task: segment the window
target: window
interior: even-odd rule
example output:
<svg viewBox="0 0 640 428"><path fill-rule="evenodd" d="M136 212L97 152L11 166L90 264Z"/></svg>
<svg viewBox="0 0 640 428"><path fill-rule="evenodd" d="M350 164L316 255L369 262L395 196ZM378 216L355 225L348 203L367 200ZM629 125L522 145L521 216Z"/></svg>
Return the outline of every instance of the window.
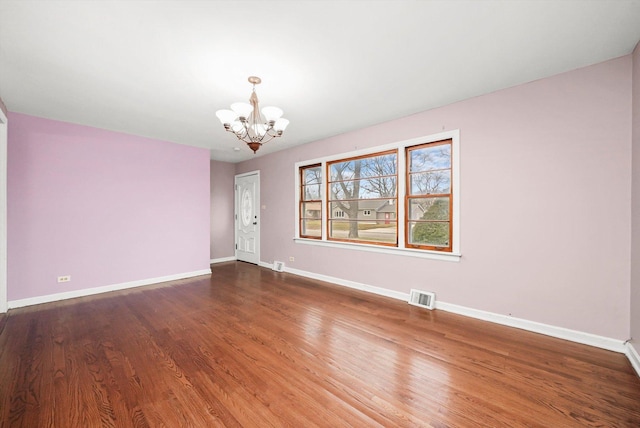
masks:
<svg viewBox="0 0 640 428"><path fill-rule="evenodd" d="M322 181L321 166L319 164L300 168L300 200L299 205L300 233L300 237L317 239L321 238L322 207L321 188Z"/></svg>
<svg viewBox="0 0 640 428"><path fill-rule="evenodd" d="M295 241L302 244L319 245L443 260L458 261L460 257L459 174L459 131L455 130L438 134L339 155L296 164L298 217Z"/></svg>
<svg viewBox="0 0 640 428"><path fill-rule="evenodd" d="M388 151L369 155L335 161L327 163L328 190L327 201L327 211L335 214L328 219L327 231L329 240L375 243L383 245L397 245L397 151ZM372 209L379 210L386 210L388 217L379 221L372 221L368 219L363 219L365 210L371 214ZM336 212L342 212L341 216L336 216Z"/></svg>
<svg viewBox="0 0 640 428"><path fill-rule="evenodd" d="M407 247L444 251L451 251L451 215L452 211L451 182L451 140L445 140L406 148L407 175L406 184L406 243Z"/></svg>

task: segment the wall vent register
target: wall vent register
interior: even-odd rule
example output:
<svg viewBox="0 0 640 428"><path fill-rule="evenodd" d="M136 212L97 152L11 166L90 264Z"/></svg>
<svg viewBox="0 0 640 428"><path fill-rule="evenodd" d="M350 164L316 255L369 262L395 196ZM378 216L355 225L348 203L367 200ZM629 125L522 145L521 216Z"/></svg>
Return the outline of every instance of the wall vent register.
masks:
<svg viewBox="0 0 640 428"><path fill-rule="evenodd" d="M421 291L422 290L411 289L409 298L408 302L409 304L417 306L431 310L435 308L435 293L431 292Z"/></svg>

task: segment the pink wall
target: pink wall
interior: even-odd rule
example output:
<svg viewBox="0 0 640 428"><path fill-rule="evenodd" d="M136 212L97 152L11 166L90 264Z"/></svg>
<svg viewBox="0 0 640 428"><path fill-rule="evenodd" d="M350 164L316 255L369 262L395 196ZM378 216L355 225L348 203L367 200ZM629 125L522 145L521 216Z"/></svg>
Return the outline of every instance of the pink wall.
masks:
<svg viewBox="0 0 640 428"><path fill-rule="evenodd" d="M211 160L210 165L211 218L211 224L210 255L211 259L235 257L234 238L234 188L235 164Z"/></svg>
<svg viewBox="0 0 640 428"><path fill-rule="evenodd" d="M209 268L209 154L206 150L9 112L8 168L8 300L15 300L198 271ZM71 283L56 283L57 276L71 275Z"/></svg>
<svg viewBox="0 0 640 428"><path fill-rule="evenodd" d="M635 348L640 354L640 42L636 47L632 55L633 61L633 113L632 117L633 125L632 129L633 137L633 153L632 160L633 170L632 193L632 221L631 274L631 336L634 341Z"/></svg>
<svg viewBox="0 0 640 428"><path fill-rule="evenodd" d="M261 204L267 206L262 215L262 261L284 260L296 256L290 267L407 293L411 287L435 291L440 301L623 340L629 337L629 329L631 193L631 56L617 59L338 136L240 163L235 173L261 170ZM461 138L461 249L463 256L459 263L313 246L294 243L294 162L412 138L460 128Z"/></svg>

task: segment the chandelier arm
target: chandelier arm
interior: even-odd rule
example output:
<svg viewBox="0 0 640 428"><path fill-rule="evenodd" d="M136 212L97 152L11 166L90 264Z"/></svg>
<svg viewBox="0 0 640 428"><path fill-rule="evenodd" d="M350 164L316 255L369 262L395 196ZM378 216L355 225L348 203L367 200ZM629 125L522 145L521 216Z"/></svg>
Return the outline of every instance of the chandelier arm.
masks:
<svg viewBox="0 0 640 428"><path fill-rule="evenodd" d="M278 131L275 131L273 127L270 127L265 134L267 134L271 136L271 139L275 138L279 136L277 132Z"/></svg>
<svg viewBox="0 0 640 428"><path fill-rule="evenodd" d="M266 134L264 135L269 137L269 138L265 140L263 138L262 143L264 144L272 140L278 136L270 134Z"/></svg>
<svg viewBox="0 0 640 428"><path fill-rule="evenodd" d="M241 130L236 130L232 127L228 130L233 133L235 134L233 135L239 136L243 135L246 131L244 130L246 129L244 125L241 126L243 127L239 129Z"/></svg>
<svg viewBox="0 0 640 428"><path fill-rule="evenodd" d="M237 132L232 129L228 130L233 133L234 133L235 136L242 141L245 141L245 139L248 135L247 129L244 126L241 131L242 132Z"/></svg>

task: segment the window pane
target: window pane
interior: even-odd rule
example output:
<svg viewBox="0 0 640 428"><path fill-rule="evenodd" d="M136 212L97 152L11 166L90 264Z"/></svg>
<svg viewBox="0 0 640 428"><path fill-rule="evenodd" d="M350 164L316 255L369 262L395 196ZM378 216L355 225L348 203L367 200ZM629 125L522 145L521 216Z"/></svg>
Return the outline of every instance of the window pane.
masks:
<svg viewBox="0 0 640 428"><path fill-rule="evenodd" d="M333 202L329 204L329 218L341 218L353 220L362 220L382 222L389 220L395 221L397 208L395 204L395 200L355 200L349 201Z"/></svg>
<svg viewBox="0 0 640 428"><path fill-rule="evenodd" d="M415 172L428 171L438 169L446 169L451 168L451 144L439 144L409 151L409 155L410 173Z"/></svg>
<svg viewBox="0 0 640 428"><path fill-rule="evenodd" d="M329 239L336 239L397 244L397 151L370 155L369 156L332 163L328 163L328 169L331 182L328 183L329 197L327 208L330 220L328 234Z"/></svg>
<svg viewBox="0 0 640 428"><path fill-rule="evenodd" d="M449 214L449 197L439 197L435 198L409 198L409 210L408 215L410 220L434 220L447 221L450 219Z"/></svg>
<svg viewBox="0 0 640 428"><path fill-rule="evenodd" d="M351 180L361 178L378 177L396 175L397 171L396 164L397 155L395 152L387 154L333 163L330 166L330 181L340 181Z"/></svg>
<svg viewBox="0 0 640 428"><path fill-rule="evenodd" d="M329 237L336 239L355 240L359 241L372 242L389 243L396 244L397 228L397 221L392 221L377 223L358 221L336 220L329 220Z"/></svg>
<svg viewBox="0 0 640 428"><path fill-rule="evenodd" d="M317 184L321 183L321 166L306 168L303 171L303 184Z"/></svg>
<svg viewBox="0 0 640 428"><path fill-rule="evenodd" d="M384 198L396 198L396 176L393 177L382 177L331 183L330 192L331 190L330 200L342 199L361 199Z"/></svg>
<svg viewBox="0 0 640 428"><path fill-rule="evenodd" d="M330 184L330 200L341 199L346 199L351 197L354 192L354 185L352 180L347 182L333 183Z"/></svg>
<svg viewBox="0 0 640 428"><path fill-rule="evenodd" d="M321 202L307 202L301 203L301 218L312 219L321 219Z"/></svg>
<svg viewBox="0 0 640 428"><path fill-rule="evenodd" d="M300 167L300 187L299 222L299 236L309 238L321 239L322 235L321 229L322 223L322 194L321 190L322 178L322 168L320 164Z"/></svg>
<svg viewBox="0 0 640 428"><path fill-rule="evenodd" d="M358 208L357 207L358 201L344 201L340 204L334 203L329 204L329 213L328 218L344 218L349 219L349 212L357 212ZM354 218L355 220L355 213Z"/></svg>
<svg viewBox="0 0 640 428"><path fill-rule="evenodd" d="M408 223L409 229L409 243L415 245L425 245L439 247L449 247L449 222L417 222L413 221Z"/></svg>
<svg viewBox="0 0 640 428"><path fill-rule="evenodd" d="M320 200L321 198L321 192L320 194L321 185L319 184L311 184L313 185L309 185L303 186L303 195L302 193L303 200Z"/></svg>
<svg viewBox="0 0 640 428"><path fill-rule="evenodd" d="M304 236L317 237L321 237L321 219L303 219L301 221L300 234Z"/></svg>
<svg viewBox="0 0 640 428"><path fill-rule="evenodd" d="M360 160L362 164L360 177L364 178L369 177L378 177L396 175L396 153L391 153L389 154L364 158Z"/></svg>
<svg viewBox="0 0 640 428"><path fill-rule="evenodd" d="M406 153L408 176L406 200L406 229L407 245L427 249L434 249L451 250L451 214L450 210L451 202L452 173L451 164L452 140L444 140L436 142L406 148ZM436 197L429 197L429 195L445 195Z"/></svg>
<svg viewBox="0 0 640 428"><path fill-rule="evenodd" d="M411 195L432 194L450 193L451 179L451 170L440 170L436 171L410 174L410 189Z"/></svg>
<svg viewBox="0 0 640 428"><path fill-rule="evenodd" d="M330 169L330 181L337 181L352 180L356 174L356 162L360 161L349 161L336 163L331 164ZM357 171L359 176L360 168L360 164L358 164Z"/></svg>
<svg viewBox="0 0 640 428"><path fill-rule="evenodd" d="M360 194L361 198L395 198L396 194L396 179L395 175L390 177L386 177L372 178L360 180Z"/></svg>

